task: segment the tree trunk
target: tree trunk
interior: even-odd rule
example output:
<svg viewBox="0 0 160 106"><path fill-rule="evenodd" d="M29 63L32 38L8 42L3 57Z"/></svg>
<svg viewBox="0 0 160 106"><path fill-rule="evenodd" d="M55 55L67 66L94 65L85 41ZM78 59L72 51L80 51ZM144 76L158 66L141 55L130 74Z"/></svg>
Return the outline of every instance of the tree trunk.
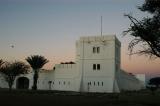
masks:
<svg viewBox="0 0 160 106"><path fill-rule="evenodd" d="M12 89L13 82L12 84L12 82L8 82L9 87L9 91L13 90Z"/></svg>
<svg viewBox="0 0 160 106"><path fill-rule="evenodd" d="M33 80L33 84L32 88L33 90L37 90L37 86L38 76L38 70L35 70L34 73Z"/></svg>

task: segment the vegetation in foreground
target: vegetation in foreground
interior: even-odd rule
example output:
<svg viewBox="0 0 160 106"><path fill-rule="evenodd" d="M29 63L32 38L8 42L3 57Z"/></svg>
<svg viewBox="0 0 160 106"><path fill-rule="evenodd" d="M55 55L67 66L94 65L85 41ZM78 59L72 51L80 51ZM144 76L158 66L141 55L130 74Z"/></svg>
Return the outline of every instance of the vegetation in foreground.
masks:
<svg viewBox="0 0 160 106"><path fill-rule="evenodd" d="M141 20L139 20L128 14L124 15L127 17L128 17L131 22L130 26L129 27L125 32L124 30L124 35L129 34L129 36L133 37L133 39L129 44L128 48L130 51L131 56L133 54L146 55L150 57L159 58L160 58L160 0L145 0L142 6L138 6L138 8L140 11L149 13L149 15L148 16L144 16ZM141 49L135 49L133 52L133 48L137 46L138 44L140 48L141 46Z"/></svg>
<svg viewBox="0 0 160 106"><path fill-rule="evenodd" d="M11 92L10 92L6 89L1 89L0 92L0 101L1 99L0 105L2 106L6 106L10 105L15 106L31 106L35 105L44 106L59 106L63 105L72 106L72 105L77 106L119 106L160 106L160 100L159 102L160 95L160 91L157 91L153 96L151 92L147 90L131 92L113 93L86 93L74 92L54 91L49 91L37 90L39 91L31 90L14 90Z"/></svg>

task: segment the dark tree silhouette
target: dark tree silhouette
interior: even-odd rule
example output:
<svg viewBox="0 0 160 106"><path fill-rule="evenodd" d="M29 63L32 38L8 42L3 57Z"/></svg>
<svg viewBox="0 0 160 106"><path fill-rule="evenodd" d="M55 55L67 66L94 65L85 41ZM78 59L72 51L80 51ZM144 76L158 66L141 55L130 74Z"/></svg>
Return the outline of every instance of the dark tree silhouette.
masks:
<svg viewBox="0 0 160 106"><path fill-rule="evenodd" d="M1 68L0 71L4 77L6 81L8 84L10 91L12 88L12 86L14 82L15 78L21 74L26 74L29 70L29 66L24 63L19 61L16 61L12 63L5 62Z"/></svg>
<svg viewBox="0 0 160 106"><path fill-rule="evenodd" d="M4 63L4 62L1 58L0 61L0 70L1 68Z"/></svg>
<svg viewBox="0 0 160 106"><path fill-rule="evenodd" d="M153 85L157 87L158 89L160 86L160 77L154 77L156 78L152 78L150 79L148 84L151 85Z"/></svg>
<svg viewBox="0 0 160 106"><path fill-rule="evenodd" d="M154 95L156 90L160 87L160 77L154 77L156 78L152 78L149 80L147 88L151 90L153 95Z"/></svg>
<svg viewBox="0 0 160 106"><path fill-rule="evenodd" d="M32 88L33 90L37 90L37 83L39 74L39 70L48 62L50 62L43 56L37 55L33 55L31 56L26 58L26 60L30 65L32 68L34 72L33 80L33 84Z"/></svg>
<svg viewBox="0 0 160 106"><path fill-rule="evenodd" d="M129 44L128 48L130 52L131 56L133 54L138 54L142 55L144 54L151 57L156 57L160 58L160 0L145 0L144 4L141 6L137 8L141 11L150 13L150 16L146 17L145 17L141 20L137 20L137 19L128 14L125 14L126 18L127 16L131 22L130 27L129 26L128 30L124 31L124 35L128 35L128 33L134 38ZM136 45L140 45L142 47L141 49L134 52L133 49Z"/></svg>

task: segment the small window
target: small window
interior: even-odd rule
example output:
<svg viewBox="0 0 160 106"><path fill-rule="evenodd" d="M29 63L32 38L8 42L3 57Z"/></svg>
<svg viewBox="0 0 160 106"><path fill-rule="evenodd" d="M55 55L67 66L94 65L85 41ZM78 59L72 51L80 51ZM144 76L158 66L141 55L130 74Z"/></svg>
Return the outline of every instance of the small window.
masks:
<svg viewBox="0 0 160 106"><path fill-rule="evenodd" d="M65 81L63 83L65 86Z"/></svg>
<svg viewBox="0 0 160 106"><path fill-rule="evenodd" d="M93 53L100 53L100 47L93 47Z"/></svg>
<svg viewBox="0 0 160 106"><path fill-rule="evenodd" d="M99 83L98 81L98 85L99 87Z"/></svg>
<svg viewBox="0 0 160 106"><path fill-rule="evenodd" d="M53 83L54 85L54 80Z"/></svg>
<svg viewBox="0 0 160 106"><path fill-rule="evenodd" d="M100 53L100 47L97 47L97 53Z"/></svg>
<svg viewBox="0 0 160 106"><path fill-rule="evenodd" d="M60 82L59 80L59 84L60 86Z"/></svg>
<svg viewBox="0 0 160 106"><path fill-rule="evenodd" d="M49 84L53 83L51 82L53 81L48 81Z"/></svg>
<svg viewBox="0 0 160 106"><path fill-rule="evenodd" d="M95 85L95 80L94 82L94 87Z"/></svg>
<svg viewBox="0 0 160 106"><path fill-rule="evenodd" d="M91 82L88 82L88 86L92 85L91 84Z"/></svg>
<svg viewBox="0 0 160 106"><path fill-rule="evenodd" d="M93 64L93 70L96 70L96 64Z"/></svg>
<svg viewBox="0 0 160 106"><path fill-rule="evenodd" d="M100 70L100 64L97 64L97 70Z"/></svg>
<svg viewBox="0 0 160 106"><path fill-rule="evenodd" d="M93 47L93 53L96 53L96 47Z"/></svg>
<svg viewBox="0 0 160 106"><path fill-rule="evenodd" d="M103 83L102 81L102 85L103 87Z"/></svg>

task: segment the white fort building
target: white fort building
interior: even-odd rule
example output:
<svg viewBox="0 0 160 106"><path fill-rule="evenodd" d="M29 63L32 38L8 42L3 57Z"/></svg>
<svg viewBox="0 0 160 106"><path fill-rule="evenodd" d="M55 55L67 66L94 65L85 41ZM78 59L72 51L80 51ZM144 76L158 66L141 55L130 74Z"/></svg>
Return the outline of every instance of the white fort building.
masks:
<svg viewBox="0 0 160 106"><path fill-rule="evenodd" d="M117 39L115 35L110 35L106 36L97 36L81 37L76 43L76 59L75 63L71 62L66 63L56 64L53 70L47 71L42 70L39 74L38 85L37 83L38 89L49 90L75 91L80 92L119 92L123 90L139 90L144 88L145 87L144 82L145 84L145 75L133 75L121 70L121 53L121 44L119 40ZM33 80L33 72L30 72L29 74L18 76L15 81L13 87L16 88L25 88L30 89L32 88ZM8 87L6 82L4 81L3 77L0 77L1 78L0 85L1 88L5 88Z"/></svg>

